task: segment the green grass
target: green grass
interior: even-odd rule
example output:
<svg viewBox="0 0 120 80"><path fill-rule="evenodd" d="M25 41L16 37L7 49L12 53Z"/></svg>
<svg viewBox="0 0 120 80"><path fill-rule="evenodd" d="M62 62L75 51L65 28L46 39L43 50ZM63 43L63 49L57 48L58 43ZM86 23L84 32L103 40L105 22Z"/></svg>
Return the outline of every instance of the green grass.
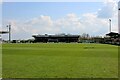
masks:
<svg viewBox="0 0 120 80"><path fill-rule="evenodd" d="M0 78L2 78L2 45L0 43Z"/></svg>
<svg viewBox="0 0 120 80"><path fill-rule="evenodd" d="M5 78L117 78L118 76L118 47L116 46L111 45L95 44L87 44L69 43L71 44L65 43L60 43L56 44L50 43L45 44L39 43L41 44L3 44L2 49L3 55L2 53L3 62L2 77Z"/></svg>

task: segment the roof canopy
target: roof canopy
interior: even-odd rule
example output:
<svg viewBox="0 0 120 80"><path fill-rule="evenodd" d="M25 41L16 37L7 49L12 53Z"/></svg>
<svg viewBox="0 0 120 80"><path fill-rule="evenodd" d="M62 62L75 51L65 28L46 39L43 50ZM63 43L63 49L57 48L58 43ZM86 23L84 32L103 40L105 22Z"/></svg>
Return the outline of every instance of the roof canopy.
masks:
<svg viewBox="0 0 120 80"><path fill-rule="evenodd" d="M112 37L116 37L116 38L120 36L120 34L113 32L111 32L105 35Z"/></svg>
<svg viewBox="0 0 120 80"><path fill-rule="evenodd" d="M0 34L10 33L8 31L0 31Z"/></svg>

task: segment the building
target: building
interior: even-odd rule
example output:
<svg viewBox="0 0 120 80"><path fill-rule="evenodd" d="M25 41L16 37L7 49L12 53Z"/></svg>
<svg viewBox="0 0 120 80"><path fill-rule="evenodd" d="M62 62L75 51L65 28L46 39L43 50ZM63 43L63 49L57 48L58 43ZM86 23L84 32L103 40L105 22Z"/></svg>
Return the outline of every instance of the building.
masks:
<svg viewBox="0 0 120 80"><path fill-rule="evenodd" d="M115 38L113 39L118 38L120 37L120 34L113 32L111 32L105 35L110 37L111 38Z"/></svg>
<svg viewBox="0 0 120 80"><path fill-rule="evenodd" d="M34 39L35 38L34 42L45 42L43 43L52 42L57 42L55 43L60 42L64 42L68 43L73 42L78 42L79 36L80 35L64 35L66 34L62 35L64 34L60 35L50 35L46 34L44 35L33 35Z"/></svg>
<svg viewBox="0 0 120 80"><path fill-rule="evenodd" d="M111 32L105 35L109 38L107 38L105 39L104 37L106 43L115 44L120 45L120 34L113 32Z"/></svg>
<svg viewBox="0 0 120 80"><path fill-rule="evenodd" d="M8 31L0 31L0 34L10 33Z"/></svg>
<svg viewBox="0 0 120 80"><path fill-rule="evenodd" d="M3 34L5 34L9 32L7 31L0 31L0 34ZM2 39L1 35L0 36L0 43L2 43Z"/></svg>

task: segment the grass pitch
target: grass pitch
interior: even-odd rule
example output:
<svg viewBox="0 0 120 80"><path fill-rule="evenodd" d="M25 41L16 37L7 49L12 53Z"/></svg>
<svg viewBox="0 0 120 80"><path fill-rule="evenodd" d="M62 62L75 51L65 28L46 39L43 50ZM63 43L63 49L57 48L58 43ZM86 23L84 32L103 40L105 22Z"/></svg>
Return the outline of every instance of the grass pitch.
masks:
<svg viewBox="0 0 120 80"><path fill-rule="evenodd" d="M2 45L0 43L0 80L2 77Z"/></svg>
<svg viewBox="0 0 120 80"><path fill-rule="evenodd" d="M2 49L3 66L2 77L5 78L117 78L118 76L118 47L113 45L97 44L89 44L69 43L56 43L58 44L52 43L47 43L45 44L42 43L38 44L3 44Z"/></svg>

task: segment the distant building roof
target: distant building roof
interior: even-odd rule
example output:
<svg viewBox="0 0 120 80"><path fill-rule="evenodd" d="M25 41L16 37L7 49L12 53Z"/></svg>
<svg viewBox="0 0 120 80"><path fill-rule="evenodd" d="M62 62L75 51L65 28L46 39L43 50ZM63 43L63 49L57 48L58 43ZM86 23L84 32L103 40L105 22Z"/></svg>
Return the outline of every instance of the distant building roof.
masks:
<svg viewBox="0 0 120 80"><path fill-rule="evenodd" d="M47 34L43 35L33 35L33 37L79 37L79 35L50 35Z"/></svg>
<svg viewBox="0 0 120 80"><path fill-rule="evenodd" d="M8 31L0 31L0 34L10 33Z"/></svg>
<svg viewBox="0 0 120 80"><path fill-rule="evenodd" d="M109 32L111 33L106 34L107 36L114 37L119 37L120 35L120 34L113 32Z"/></svg>

